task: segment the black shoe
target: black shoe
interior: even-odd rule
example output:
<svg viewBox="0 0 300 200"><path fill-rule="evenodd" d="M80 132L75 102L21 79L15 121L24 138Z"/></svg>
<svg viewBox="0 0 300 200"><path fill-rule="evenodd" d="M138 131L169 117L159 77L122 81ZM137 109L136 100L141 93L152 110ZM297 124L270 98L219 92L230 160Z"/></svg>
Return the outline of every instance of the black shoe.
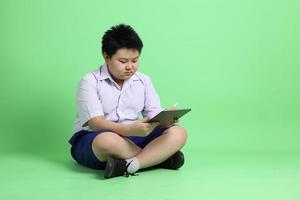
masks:
<svg viewBox="0 0 300 200"><path fill-rule="evenodd" d="M122 159L118 159L110 157L111 158L108 158L106 166L104 172L104 178L106 178L106 179L115 177L120 176L124 176L129 177L129 175L135 175L137 174L132 174L127 172L127 167L128 167L130 163L128 163L128 165L126 161Z"/></svg>
<svg viewBox="0 0 300 200"><path fill-rule="evenodd" d="M162 168L169 169L177 169L183 166L184 162L184 154L180 151L178 151L165 161L158 165L157 166Z"/></svg>

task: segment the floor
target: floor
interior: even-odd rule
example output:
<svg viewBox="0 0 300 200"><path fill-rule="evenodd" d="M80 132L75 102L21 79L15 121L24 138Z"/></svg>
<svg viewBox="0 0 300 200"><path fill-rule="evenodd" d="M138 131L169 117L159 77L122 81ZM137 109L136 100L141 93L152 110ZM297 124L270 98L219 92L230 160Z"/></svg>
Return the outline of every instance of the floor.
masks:
<svg viewBox="0 0 300 200"><path fill-rule="evenodd" d="M241 154L203 153L195 151L185 152L186 158L186 164L179 170L156 169L140 172L139 176L129 177L120 177L104 180L102 171L88 169L77 164L66 155L48 155L44 157L31 154L9 154L1 155L0 174L0 199L11 200L25 200L70 199L74 200L79 199L85 200L90 199L103 199L108 200L112 199L133 200L137 199L150 200L156 199L163 200L190 199L221 200L260 200L300 200L300 155L280 154Z"/></svg>

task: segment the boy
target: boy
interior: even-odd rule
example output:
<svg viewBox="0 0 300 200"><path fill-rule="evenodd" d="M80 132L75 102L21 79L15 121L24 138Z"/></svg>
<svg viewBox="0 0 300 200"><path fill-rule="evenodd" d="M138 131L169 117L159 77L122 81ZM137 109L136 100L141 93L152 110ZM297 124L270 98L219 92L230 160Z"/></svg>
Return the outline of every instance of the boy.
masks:
<svg viewBox="0 0 300 200"><path fill-rule="evenodd" d="M159 128L157 123L148 123L149 120L163 110L160 104L160 100L153 86L149 77L142 73L137 72L139 65L139 57L142 51L143 43L137 34L130 25L121 24L111 27L104 35L102 39L102 52L105 63L97 70L89 73L80 80L77 95L77 105L78 111L76 120L74 126L74 133L69 142L72 145L71 152L72 157L80 164L95 169L104 169L104 178L109 178L126 175L127 176L132 175L140 169L155 166L170 169L179 169L184 163L184 156L180 150L184 145L187 138L187 133L185 129L175 124L168 128ZM144 119L139 119L139 113L142 113Z"/></svg>

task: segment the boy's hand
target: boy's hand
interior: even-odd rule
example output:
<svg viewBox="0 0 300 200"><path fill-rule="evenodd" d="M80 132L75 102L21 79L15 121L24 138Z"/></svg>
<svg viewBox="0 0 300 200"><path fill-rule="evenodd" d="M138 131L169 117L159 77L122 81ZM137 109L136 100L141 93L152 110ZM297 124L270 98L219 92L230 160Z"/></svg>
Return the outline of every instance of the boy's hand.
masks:
<svg viewBox="0 0 300 200"><path fill-rule="evenodd" d="M176 110L177 108L178 103L177 102L168 109L166 110Z"/></svg>
<svg viewBox="0 0 300 200"><path fill-rule="evenodd" d="M149 123L148 124L149 118L147 117L145 118L137 121L132 124L129 125L128 135L133 136L146 136L153 131L153 129L159 125L159 122Z"/></svg>

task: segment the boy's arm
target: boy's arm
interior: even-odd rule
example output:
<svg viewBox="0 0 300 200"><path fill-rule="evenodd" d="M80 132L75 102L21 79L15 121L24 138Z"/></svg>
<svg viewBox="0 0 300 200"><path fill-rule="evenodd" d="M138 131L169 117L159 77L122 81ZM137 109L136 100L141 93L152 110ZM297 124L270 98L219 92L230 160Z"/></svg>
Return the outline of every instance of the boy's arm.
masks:
<svg viewBox="0 0 300 200"><path fill-rule="evenodd" d="M129 128L130 130L129 124L125 124L113 122L109 120L107 120L102 116L96 116L89 120L88 123L89 127L93 129L95 131L103 130L103 129L112 131L119 134L124 136L128 136L127 133L129 132Z"/></svg>
<svg viewBox="0 0 300 200"><path fill-rule="evenodd" d="M142 112L142 113L144 117L152 118L162 111L165 110L161 107L159 95L157 94L156 90L153 85L149 76L144 76L145 84L145 102L144 109Z"/></svg>
<svg viewBox="0 0 300 200"><path fill-rule="evenodd" d="M96 116L89 120L88 123L89 127L93 129L94 131L103 130L107 130L112 131L120 135L125 136L147 136L155 127L159 125L159 123L148 123L149 119L150 118L145 118L141 120L139 120L132 124L125 124L113 122L109 120L107 120L102 116Z"/></svg>

